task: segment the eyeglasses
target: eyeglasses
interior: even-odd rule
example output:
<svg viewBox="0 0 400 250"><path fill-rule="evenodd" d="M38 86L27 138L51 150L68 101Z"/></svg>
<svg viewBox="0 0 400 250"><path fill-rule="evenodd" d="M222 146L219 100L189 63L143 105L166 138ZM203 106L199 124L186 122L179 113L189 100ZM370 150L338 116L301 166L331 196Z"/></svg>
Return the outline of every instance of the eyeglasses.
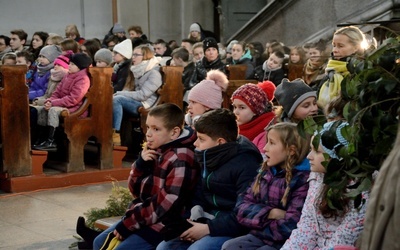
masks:
<svg viewBox="0 0 400 250"><path fill-rule="evenodd" d="M143 56L143 54L138 54L134 53L136 54L132 54L132 57L136 57Z"/></svg>

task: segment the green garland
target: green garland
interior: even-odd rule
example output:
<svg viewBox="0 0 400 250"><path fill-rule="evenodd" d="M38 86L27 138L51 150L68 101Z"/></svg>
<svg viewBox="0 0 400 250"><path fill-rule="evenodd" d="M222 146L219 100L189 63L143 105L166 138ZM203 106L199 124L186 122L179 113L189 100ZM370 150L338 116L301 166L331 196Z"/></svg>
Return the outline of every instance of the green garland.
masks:
<svg viewBox="0 0 400 250"><path fill-rule="evenodd" d="M364 58L350 61L348 65L350 75L346 76L341 83L341 95L346 104L343 111L343 115L350 125L344 129L343 136L351 143L347 148L343 147L337 154L344 159L341 161L333 160L323 163L327 170L323 181L328 187L328 203L331 209L342 210L340 201L348 198L353 199L356 207L362 204L361 193L370 190L373 182L373 173L378 170L393 147L397 132L400 107L400 37L386 39L380 48ZM320 131L324 122L324 117L307 118L298 125L300 133L314 134L315 131ZM315 137L313 143L318 149L319 137ZM347 186L351 181L355 181L355 185ZM343 192L347 187L347 193Z"/></svg>

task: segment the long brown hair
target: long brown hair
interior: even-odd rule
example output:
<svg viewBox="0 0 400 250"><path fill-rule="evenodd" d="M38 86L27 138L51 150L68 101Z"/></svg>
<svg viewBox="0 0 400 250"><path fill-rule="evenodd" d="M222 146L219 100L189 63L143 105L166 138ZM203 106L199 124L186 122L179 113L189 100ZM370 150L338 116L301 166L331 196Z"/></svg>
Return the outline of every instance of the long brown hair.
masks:
<svg viewBox="0 0 400 250"><path fill-rule="evenodd" d="M305 139L299 135L297 128L297 124L293 123L285 122L281 122L283 123L278 123L268 128L267 132L274 130L280 134L280 140L285 147L285 151L289 152L290 148L294 148L294 153L290 154L288 153L285 161L282 166L282 168L285 172L286 187L285 192L281 200L283 206L285 207L287 203L287 199L290 189L289 185L292 178L292 172L295 166L301 163L305 158L309 151L309 144L310 138ZM260 182L265 173L268 168L266 161L264 161L261 170L257 176L252 188L254 195L257 195L260 191Z"/></svg>

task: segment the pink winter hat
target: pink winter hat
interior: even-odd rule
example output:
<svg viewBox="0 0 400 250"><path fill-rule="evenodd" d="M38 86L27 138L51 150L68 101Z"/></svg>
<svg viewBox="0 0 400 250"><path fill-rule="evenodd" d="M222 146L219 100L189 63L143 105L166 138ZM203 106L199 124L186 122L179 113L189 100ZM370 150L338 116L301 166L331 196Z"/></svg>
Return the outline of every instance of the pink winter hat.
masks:
<svg viewBox="0 0 400 250"><path fill-rule="evenodd" d="M194 101L199 103L211 109L215 109L220 108L223 100L222 92L226 90L228 86L229 81L224 73L218 70L212 70L207 73L207 78L196 85L190 90L188 97L189 101Z"/></svg>
<svg viewBox="0 0 400 250"><path fill-rule="evenodd" d="M72 51L68 53L67 54L58 56L54 62L54 65L58 65L64 68L64 69L68 69L71 55L72 55Z"/></svg>

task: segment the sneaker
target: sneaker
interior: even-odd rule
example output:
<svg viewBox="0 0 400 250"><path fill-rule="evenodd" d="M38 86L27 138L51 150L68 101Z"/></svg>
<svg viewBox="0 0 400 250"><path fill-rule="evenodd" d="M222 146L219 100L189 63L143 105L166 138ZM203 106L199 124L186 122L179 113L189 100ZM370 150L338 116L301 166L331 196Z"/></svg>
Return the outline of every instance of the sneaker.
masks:
<svg viewBox="0 0 400 250"><path fill-rule="evenodd" d="M50 140L50 139L46 141L42 144L38 146L32 148L37 150L52 151L57 151L57 145L54 140Z"/></svg>

